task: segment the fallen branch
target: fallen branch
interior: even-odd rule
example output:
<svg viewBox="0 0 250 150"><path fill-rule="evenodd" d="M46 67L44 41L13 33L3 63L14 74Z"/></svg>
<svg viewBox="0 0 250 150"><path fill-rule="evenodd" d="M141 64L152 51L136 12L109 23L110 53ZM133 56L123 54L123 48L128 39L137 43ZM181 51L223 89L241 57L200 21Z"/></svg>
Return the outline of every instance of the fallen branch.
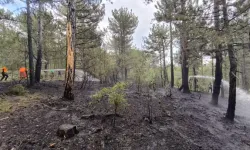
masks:
<svg viewBox="0 0 250 150"><path fill-rule="evenodd" d="M118 114L113 114L99 115L91 114L89 115L84 115L80 118L83 119L102 119L104 118L115 117L113 116L118 117L122 118L122 116Z"/></svg>
<svg viewBox="0 0 250 150"><path fill-rule="evenodd" d="M55 111L67 111L69 109L67 108L62 108L58 109L47 105L43 103L41 105L46 107Z"/></svg>
<svg viewBox="0 0 250 150"><path fill-rule="evenodd" d="M6 118L1 118L0 121L2 121L8 119L10 117L4 117Z"/></svg>

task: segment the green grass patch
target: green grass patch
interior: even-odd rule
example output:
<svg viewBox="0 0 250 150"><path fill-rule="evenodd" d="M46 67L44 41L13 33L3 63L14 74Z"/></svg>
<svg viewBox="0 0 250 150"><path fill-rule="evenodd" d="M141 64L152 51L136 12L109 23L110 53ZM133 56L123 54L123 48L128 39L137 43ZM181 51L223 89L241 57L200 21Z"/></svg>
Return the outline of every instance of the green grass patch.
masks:
<svg viewBox="0 0 250 150"><path fill-rule="evenodd" d="M2 100L4 99L0 100L0 112L11 112L11 109L13 105L12 103L6 100Z"/></svg>

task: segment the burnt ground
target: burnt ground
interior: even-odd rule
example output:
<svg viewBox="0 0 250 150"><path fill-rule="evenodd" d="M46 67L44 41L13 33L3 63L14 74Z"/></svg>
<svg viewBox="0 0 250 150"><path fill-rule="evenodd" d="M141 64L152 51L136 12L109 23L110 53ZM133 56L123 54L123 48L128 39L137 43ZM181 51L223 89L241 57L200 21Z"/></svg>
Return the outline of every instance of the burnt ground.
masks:
<svg viewBox="0 0 250 150"><path fill-rule="evenodd" d="M238 116L234 123L226 121L224 117L225 108L222 106L214 107L209 104L210 99L209 95L202 94L199 100L199 94L186 95L174 90L172 98L164 97L162 89L157 90L150 102L145 94L139 94L130 89L126 91L126 96L128 100L129 106L124 109L119 110L120 117L116 118L116 128L112 124L113 117L105 114L112 114L112 107L106 102L94 105L90 105L91 100L90 95L100 88L99 85L95 85L87 91L79 90L77 86L74 91L76 96L74 101L65 101L61 99L63 91L63 82L45 82L29 90L29 93L24 96L11 96L3 94L11 83L0 83L0 93L2 101L10 101L13 105L8 112L0 112L0 150L16 149L17 150L47 150L51 149L66 150L82 150L86 149L91 150L164 150L250 150L250 131L249 124L245 123L243 118ZM66 123L76 125L79 133L73 137L68 139L62 139L56 136L56 132L59 126ZM149 123L148 114L148 103L152 110L152 124ZM19 106L19 101L25 99L28 104ZM84 118L84 116L93 114L100 116L98 117ZM48 147L52 144L56 146L53 148Z"/></svg>

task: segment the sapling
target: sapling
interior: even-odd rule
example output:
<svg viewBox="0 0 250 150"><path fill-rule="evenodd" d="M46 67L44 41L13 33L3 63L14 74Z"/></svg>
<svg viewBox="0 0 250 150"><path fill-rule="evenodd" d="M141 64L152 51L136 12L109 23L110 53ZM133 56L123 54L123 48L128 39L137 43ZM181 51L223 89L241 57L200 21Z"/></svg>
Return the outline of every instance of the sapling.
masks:
<svg viewBox="0 0 250 150"><path fill-rule="evenodd" d="M113 87L105 88L102 89L92 96L93 99L97 100L97 102L100 102L100 100L104 100L104 97L107 96L109 101L109 104L113 105L114 110L113 111L114 113L113 124L115 127L115 122L117 114L118 107L119 108L120 108L124 107L128 105L126 100L124 91L127 86L127 84L123 82L116 83Z"/></svg>
<svg viewBox="0 0 250 150"><path fill-rule="evenodd" d="M153 69L149 69L147 73L147 77L145 78L145 82L148 86L147 91L147 107L149 123L152 123L153 118L152 117L152 98L156 91L156 81L157 75L156 71L155 73Z"/></svg>
<svg viewBox="0 0 250 150"><path fill-rule="evenodd" d="M98 103L102 102L106 111L107 111L107 107L105 101L104 102L105 98L106 96L107 98L109 91L110 93L110 88L102 88L102 89L93 95L92 94L92 98L93 100L89 103L92 105L94 105Z"/></svg>

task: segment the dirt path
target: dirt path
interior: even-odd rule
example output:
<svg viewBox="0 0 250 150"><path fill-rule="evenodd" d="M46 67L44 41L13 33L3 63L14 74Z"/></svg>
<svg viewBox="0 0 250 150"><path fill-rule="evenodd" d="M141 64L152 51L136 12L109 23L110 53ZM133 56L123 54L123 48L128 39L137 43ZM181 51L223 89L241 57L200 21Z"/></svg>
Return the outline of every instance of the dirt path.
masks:
<svg viewBox="0 0 250 150"><path fill-rule="evenodd" d="M15 148L19 150L44 149L49 149L50 143L55 143L55 149L78 150L86 149L93 150L105 149L106 150L166 150L196 150L200 149L209 150L213 149L224 150L250 150L250 129L248 124L243 122L244 118L239 118L237 122L233 123L229 123L223 119L225 108L221 107L211 107L208 103L209 95L202 95L200 100L198 95L186 95L175 91L172 99L164 97L162 90L157 91L150 105L152 107L153 119L153 124L149 123L147 118L148 110L148 100L146 95L140 95L132 90L127 90L127 97L129 105L126 109L118 111L121 117L117 118L116 125L114 129L111 124L113 118L104 115L113 112L108 103L103 103L93 106L88 103L92 100L88 97L100 87L97 85L87 91L75 89L76 98L73 102L67 101L62 101L60 98L63 91L62 82L54 82L52 83L45 83L38 86L31 90L30 93L40 95L35 98L40 102L35 102L27 107L22 107L11 113L0 113L0 149L5 150ZM65 140L60 139L56 135L57 127L64 123L70 123L76 125L80 132L75 137ZM88 119L82 119L82 116L92 113L103 115L103 117Z"/></svg>

